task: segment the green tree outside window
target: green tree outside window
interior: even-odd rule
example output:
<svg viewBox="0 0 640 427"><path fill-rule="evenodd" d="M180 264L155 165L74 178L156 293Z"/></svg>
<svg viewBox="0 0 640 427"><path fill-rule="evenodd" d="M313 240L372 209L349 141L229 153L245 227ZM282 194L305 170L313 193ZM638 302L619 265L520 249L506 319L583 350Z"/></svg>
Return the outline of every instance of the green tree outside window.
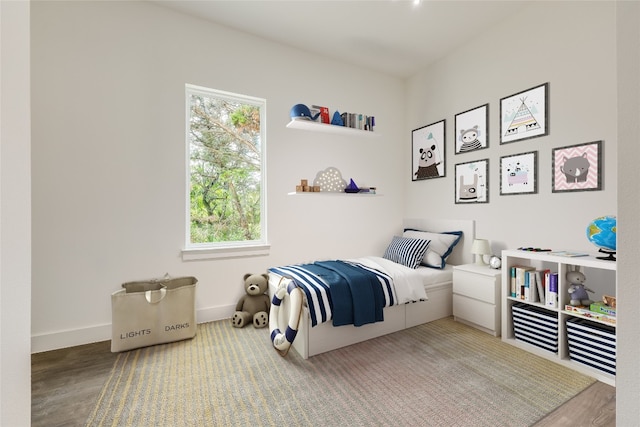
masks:
<svg viewBox="0 0 640 427"><path fill-rule="evenodd" d="M264 211L264 186L263 165L265 100L187 85L188 128L187 137L189 152L189 237L188 246L219 246L233 244L262 243L266 241L263 217Z"/></svg>

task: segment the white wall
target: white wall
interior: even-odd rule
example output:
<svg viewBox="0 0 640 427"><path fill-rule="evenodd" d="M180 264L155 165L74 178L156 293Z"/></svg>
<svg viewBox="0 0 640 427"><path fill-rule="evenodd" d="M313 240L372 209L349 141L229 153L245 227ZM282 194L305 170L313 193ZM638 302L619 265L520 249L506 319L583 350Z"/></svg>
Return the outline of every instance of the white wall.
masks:
<svg viewBox="0 0 640 427"><path fill-rule="evenodd" d="M526 246L595 251L584 235L589 220L605 214L616 214L617 167L616 98L615 2L534 2L531 6L493 28L423 72L409 80L407 87L407 133L414 129L446 118L447 151L446 178L412 182L408 180L411 158L410 143L405 144L405 167L406 215L411 216L426 212L434 215L476 219L477 236L490 239L495 254L503 249ZM551 153L553 148L588 142L602 139L604 148L604 170L603 191L567 193L551 193ZM549 81L549 136L500 145L499 99ZM538 150L538 194L500 196L499 157ZM489 158L489 204L454 205L454 164ZM456 114L489 102L489 148L462 154L454 154L454 118Z"/></svg>
<svg viewBox="0 0 640 427"><path fill-rule="evenodd" d="M0 426L25 426L30 424L30 398L31 394L30 373L30 348L31 242L30 153L29 24L29 2L6 2L0 3L0 230Z"/></svg>
<svg viewBox="0 0 640 427"><path fill-rule="evenodd" d="M33 352L110 338L110 294L126 281L164 275L194 275L199 279L197 301L198 321L229 317L243 290L241 277L248 272L265 272L268 267L326 257L345 257L383 251L393 232L400 229L402 216L401 151L403 106L403 83L396 79L270 43L145 2L35 2L32 7L33 179ZM272 247L270 256L209 261L183 262L180 256L184 241L185 201L184 83L189 83L267 99L268 235ZM376 115L379 138L357 139L286 129L290 107L299 102ZM369 199L337 197L287 197L301 178L313 179L317 171L333 166L360 185L376 185L384 196Z"/></svg>
<svg viewBox="0 0 640 427"><path fill-rule="evenodd" d="M621 184L618 189L619 222L618 253L618 291L619 317L617 331L618 350L617 354L616 401L616 424L622 426L637 425L640 415L638 400L640 393L640 365L637 360L640 349L640 324L637 317L637 305L640 298L640 287L638 283L637 265L640 254L640 223L637 218L640 207L640 184L637 161L640 156L639 140L640 130L640 45L640 3L636 2L618 1L617 6L617 62L618 84L618 136L620 148L618 155L618 176Z"/></svg>

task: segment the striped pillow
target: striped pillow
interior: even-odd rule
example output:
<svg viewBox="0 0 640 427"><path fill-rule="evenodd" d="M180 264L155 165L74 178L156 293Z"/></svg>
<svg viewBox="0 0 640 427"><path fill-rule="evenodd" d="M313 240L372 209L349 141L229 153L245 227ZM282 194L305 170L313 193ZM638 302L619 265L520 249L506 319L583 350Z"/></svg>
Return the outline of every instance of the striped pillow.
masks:
<svg viewBox="0 0 640 427"><path fill-rule="evenodd" d="M397 236L394 236L391 242L384 253L383 258L403 265L413 269L417 268L420 264L429 246L430 242L429 240L409 238Z"/></svg>

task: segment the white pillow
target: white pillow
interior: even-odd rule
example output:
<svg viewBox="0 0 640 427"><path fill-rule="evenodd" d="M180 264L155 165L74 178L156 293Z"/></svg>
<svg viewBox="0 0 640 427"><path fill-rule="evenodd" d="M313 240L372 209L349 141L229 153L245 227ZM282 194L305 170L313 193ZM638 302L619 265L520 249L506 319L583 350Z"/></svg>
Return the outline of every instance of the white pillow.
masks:
<svg viewBox="0 0 640 427"><path fill-rule="evenodd" d="M447 257L451 254L453 249L462 237L462 231L457 231L436 233L412 229L404 229L403 237L428 240L431 242L421 264L429 267L441 269L445 267Z"/></svg>
<svg viewBox="0 0 640 427"><path fill-rule="evenodd" d="M384 253L383 258L403 265L413 269L417 268L423 260L430 243L429 240L409 238L397 236L394 236L391 242Z"/></svg>

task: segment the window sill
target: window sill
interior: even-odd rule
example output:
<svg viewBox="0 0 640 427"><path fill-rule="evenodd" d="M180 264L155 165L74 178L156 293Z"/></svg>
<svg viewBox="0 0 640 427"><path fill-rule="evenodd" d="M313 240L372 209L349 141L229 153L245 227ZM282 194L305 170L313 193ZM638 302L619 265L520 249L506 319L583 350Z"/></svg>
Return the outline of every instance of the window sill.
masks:
<svg viewBox="0 0 640 427"><path fill-rule="evenodd" d="M236 258L247 257L265 256L269 254L270 248L270 244L261 244L263 245L240 246L212 248L191 248L182 250L182 261L192 261L214 259Z"/></svg>

